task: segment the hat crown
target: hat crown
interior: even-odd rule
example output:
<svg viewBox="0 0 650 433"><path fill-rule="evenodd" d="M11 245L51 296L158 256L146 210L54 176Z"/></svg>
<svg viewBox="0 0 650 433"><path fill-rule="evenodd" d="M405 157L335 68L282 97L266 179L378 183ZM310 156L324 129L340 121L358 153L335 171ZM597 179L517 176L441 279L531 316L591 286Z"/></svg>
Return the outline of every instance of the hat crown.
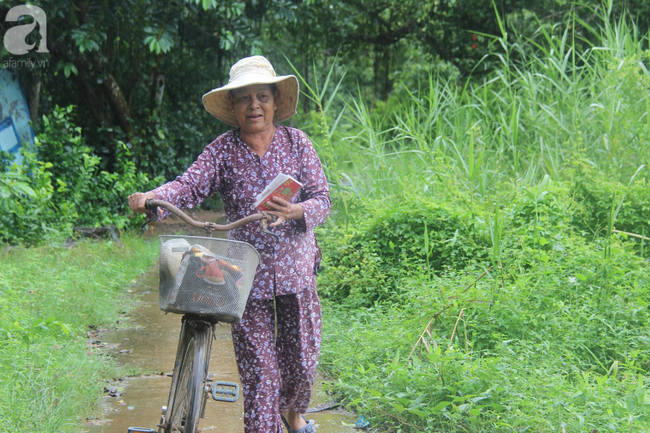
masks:
<svg viewBox="0 0 650 433"><path fill-rule="evenodd" d="M250 74L261 75L275 78L276 74L272 65L265 57L257 55L258 56L253 56L242 59L233 65L230 70L230 76L229 83L233 82L242 76Z"/></svg>

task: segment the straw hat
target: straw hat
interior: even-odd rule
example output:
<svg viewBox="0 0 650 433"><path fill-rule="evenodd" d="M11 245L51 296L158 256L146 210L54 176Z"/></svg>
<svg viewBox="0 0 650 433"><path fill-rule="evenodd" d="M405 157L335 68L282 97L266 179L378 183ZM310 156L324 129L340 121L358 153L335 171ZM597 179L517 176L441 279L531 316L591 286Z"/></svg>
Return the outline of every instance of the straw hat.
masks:
<svg viewBox="0 0 650 433"><path fill-rule="evenodd" d="M299 92L298 79L293 75L277 76L270 62L264 56L252 56L240 60L231 67L229 83L204 94L202 98L205 109L211 114L220 120L232 126L240 126L233 110L228 91L238 88L245 87L252 84L276 84L280 94L275 101L277 108L274 118L274 122L280 122L289 118L296 114Z"/></svg>

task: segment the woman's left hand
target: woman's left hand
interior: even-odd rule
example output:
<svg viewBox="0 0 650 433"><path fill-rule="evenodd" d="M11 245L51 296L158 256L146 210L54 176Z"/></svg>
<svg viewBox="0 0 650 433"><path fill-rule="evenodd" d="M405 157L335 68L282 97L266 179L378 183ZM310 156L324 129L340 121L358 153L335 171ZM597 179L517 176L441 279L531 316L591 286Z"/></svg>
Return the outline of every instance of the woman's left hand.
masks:
<svg viewBox="0 0 650 433"><path fill-rule="evenodd" d="M276 196L274 196L271 201L267 202L267 206L273 210L267 212L278 219L269 226L271 227L275 227L287 220L296 219L302 219L304 216L302 205L298 204L293 204Z"/></svg>

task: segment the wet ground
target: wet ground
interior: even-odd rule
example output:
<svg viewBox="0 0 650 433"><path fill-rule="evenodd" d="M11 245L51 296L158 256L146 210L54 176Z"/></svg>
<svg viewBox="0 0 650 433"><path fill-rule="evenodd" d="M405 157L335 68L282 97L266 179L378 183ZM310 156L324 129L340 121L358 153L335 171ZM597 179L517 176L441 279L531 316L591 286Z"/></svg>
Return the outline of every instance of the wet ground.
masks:
<svg viewBox="0 0 650 433"><path fill-rule="evenodd" d="M106 383L107 393L102 402L103 414L96 419L90 420L84 430L90 433L128 433L128 428L133 426L155 428L160 419L161 408L167 401L173 368L180 328L180 315L166 314L158 308L158 267L154 267L132 286L132 291L141 301L138 307L131 312L127 328L115 331L104 331L92 339L94 345L101 347L121 363L133 367L132 371L146 374ZM202 432L243 433L243 405L241 396L236 403L217 402L209 399L206 409L206 418L201 420L200 427ZM214 379L239 383L229 325L217 326L213 345L209 370ZM318 433L342 433L359 431L352 428L357 416L338 409L332 409L308 414L306 418L315 420ZM187 232L181 222L172 220L158 225L148 235L171 232L198 235L203 233ZM333 402L322 392L323 378L318 376L311 405L316 408L325 406ZM215 221L213 214L205 213L196 217L204 221Z"/></svg>

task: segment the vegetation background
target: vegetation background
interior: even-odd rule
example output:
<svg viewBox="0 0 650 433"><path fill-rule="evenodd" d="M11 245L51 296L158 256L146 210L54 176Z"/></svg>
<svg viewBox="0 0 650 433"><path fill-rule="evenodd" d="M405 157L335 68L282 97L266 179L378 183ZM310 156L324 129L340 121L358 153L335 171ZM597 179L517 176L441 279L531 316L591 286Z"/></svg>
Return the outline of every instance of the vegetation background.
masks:
<svg viewBox="0 0 650 433"><path fill-rule="evenodd" d="M414 1L319 0L163 1L125 1L36 1L47 13L49 54L30 53L30 58L47 61L47 68L19 70L37 135L36 148L25 152L26 163L17 167L5 154L0 179L0 237L5 244L0 292L0 392L0 430L23 431L76 431L82 418L95 410L90 404L102 390L100 382L77 400L62 397L79 374L110 375L113 367L98 356L87 356L83 335L92 326L112 326L118 312L88 310L76 289L126 302L119 290L155 257L155 247L134 238L127 245L143 260L129 271L109 243L85 244L72 252L58 247L76 225L114 224L127 231L143 222L126 211L126 194L147 189L179 174L224 127L202 109L200 95L226 81L229 66L243 56L260 53L270 58L279 73L298 74L303 92L299 115L289 121L312 136L331 184L334 209L328 224L317 231L325 255L319 281L326 316L322 368L333 377L329 392L370 419L374 428L397 432L650 431L650 344L647 329L650 312L648 244L650 238L649 145L650 141L649 4L641 1ZM112 277L126 274L109 290L78 283L109 278L93 270L72 279L65 276L87 256L103 264ZM55 278L46 286L23 274L22 268L35 268ZM71 370L65 359L75 352L84 366ZM10 7L21 2L5 1L0 4L0 22ZM30 385L47 382L48 394L34 393ZM80 317L59 305L65 295Z"/></svg>

